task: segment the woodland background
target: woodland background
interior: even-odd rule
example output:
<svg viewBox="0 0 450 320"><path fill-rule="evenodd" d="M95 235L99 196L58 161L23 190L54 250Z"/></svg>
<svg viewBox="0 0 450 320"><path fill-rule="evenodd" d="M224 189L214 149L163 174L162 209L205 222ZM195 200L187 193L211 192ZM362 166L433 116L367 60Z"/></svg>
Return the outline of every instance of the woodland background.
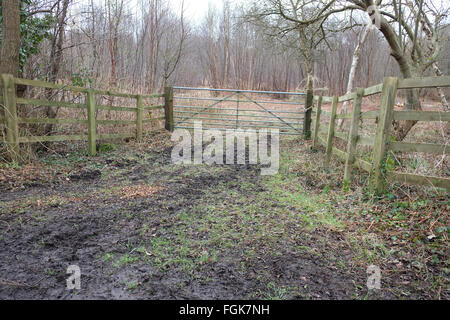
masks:
<svg viewBox="0 0 450 320"><path fill-rule="evenodd" d="M304 87L308 73L300 41L288 41L275 37L263 26L253 22L247 17L252 5L224 0L219 9L212 2L208 11L201 21L191 21L184 13L186 5L181 1L147 0L130 1L116 0L97 1L55 0L21 0L21 27L20 76L26 78L71 82L75 84L99 87L114 87L144 92L161 91L165 84L268 90L279 90L288 91ZM354 21L346 27L339 26L339 32L327 32L326 41L320 41L309 58L316 87L328 87L328 95L340 95L345 93L354 51L358 44L367 19L361 15L348 16L343 14L342 20ZM390 48L380 32L371 31L362 47L359 64L355 74L354 87L365 87L380 83L385 76L399 75L397 63L390 54ZM444 31L442 46L437 60L442 74L449 74L450 68L449 39L450 31L447 27ZM431 68L424 73L434 75Z"/></svg>

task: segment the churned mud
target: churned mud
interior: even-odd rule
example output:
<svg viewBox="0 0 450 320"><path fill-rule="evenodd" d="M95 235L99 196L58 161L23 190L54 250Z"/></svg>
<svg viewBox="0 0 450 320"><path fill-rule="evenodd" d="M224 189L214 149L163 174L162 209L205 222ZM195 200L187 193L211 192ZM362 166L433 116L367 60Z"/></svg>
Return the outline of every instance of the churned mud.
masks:
<svg viewBox="0 0 450 320"><path fill-rule="evenodd" d="M75 168L61 179L44 181L13 189L3 185L0 194L2 204L0 218L0 299L330 299L399 298L391 289L368 291L366 268L368 263L355 263L355 251L344 237L340 222L317 213L326 209L299 191L307 177L297 173L292 177L289 168L280 168L280 174L272 177L261 176L259 165L172 165L170 157L171 146L157 150L146 148L135 152L119 150L89 160L86 166ZM79 265L81 272L81 290L68 290L66 286L68 265ZM427 297L425 290L408 297Z"/></svg>

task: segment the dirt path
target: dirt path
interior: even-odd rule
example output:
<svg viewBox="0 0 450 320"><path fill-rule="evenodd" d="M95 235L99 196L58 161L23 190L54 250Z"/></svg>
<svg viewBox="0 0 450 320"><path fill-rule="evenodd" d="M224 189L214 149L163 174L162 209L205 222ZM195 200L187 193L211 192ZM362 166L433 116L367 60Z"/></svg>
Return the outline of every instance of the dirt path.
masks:
<svg viewBox="0 0 450 320"><path fill-rule="evenodd" d="M100 157L71 175L68 182L35 186L16 191L1 191L0 198L2 205L0 219L0 299L213 299L333 299L396 298L389 290L368 294L366 268L354 264L354 254L337 230L340 222L318 223L325 217L316 217L310 214L321 210L320 205L305 196L305 192L285 193L292 186L289 170L274 177L262 177L257 166L218 166L173 166L170 160L170 147L159 152L151 151L136 152L125 157L118 151ZM66 290L66 267L76 264L81 268L81 290Z"/></svg>

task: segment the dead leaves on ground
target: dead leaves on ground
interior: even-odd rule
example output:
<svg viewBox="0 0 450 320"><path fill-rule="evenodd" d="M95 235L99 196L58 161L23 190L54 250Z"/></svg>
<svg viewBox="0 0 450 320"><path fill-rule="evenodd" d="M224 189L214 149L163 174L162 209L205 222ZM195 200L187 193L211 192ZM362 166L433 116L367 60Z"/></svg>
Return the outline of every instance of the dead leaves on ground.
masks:
<svg viewBox="0 0 450 320"><path fill-rule="evenodd" d="M15 168L4 168L0 169L0 188L7 190L15 190L20 188L25 185L41 184L45 184L49 181L53 181L59 175L62 180L61 169L57 168L46 167L37 163L38 164L26 164L14 169Z"/></svg>
<svg viewBox="0 0 450 320"><path fill-rule="evenodd" d="M163 189L163 188L159 186L145 185L137 185L135 186L127 186L120 189L119 193L121 194L120 199L123 200L128 200L138 198L142 198L151 196L156 193L157 193Z"/></svg>

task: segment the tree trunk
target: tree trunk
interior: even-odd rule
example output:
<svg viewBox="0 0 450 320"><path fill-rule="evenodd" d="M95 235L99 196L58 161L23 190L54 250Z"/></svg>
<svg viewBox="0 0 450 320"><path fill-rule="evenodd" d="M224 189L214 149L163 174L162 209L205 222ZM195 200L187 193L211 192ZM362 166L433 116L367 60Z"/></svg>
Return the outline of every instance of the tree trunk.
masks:
<svg viewBox="0 0 450 320"><path fill-rule="evenodd" d="M59 15L58 23L55 34L53 39L50 57L50 61L49 82L56 82L59 72L62 60L63 55L62 50L64 39L65 27L65 23L68 7L71 0L64 0L62 9ZM46 118L56 118L59 108L49 106L46 110ZM47 124L44 128L44 135L50 135L53 129L53 124ZM53 89L46 89L46 100L53 100Z"/></svg>
<svg viewBox="0 0 450 320"><path fill-rule="evenodd" d="M0 74L11 74L15 77L18 76L20 67L19 62L19 54L21 38L20 29L20 4L19 0L2 0L2 15L3 19L2 24L2 34L3 38L0 51ZM2 105L0 108L0 115L4 114L4 109ZM0 93L2 88L2 84L0 80ZM3 135L6 135L5 126L4 129Z"/></svg>
<svg viewBox="0 0 450 320"><path fill-rule="evenodd" d="M391 56L397 61L401 73L404 78L411 78L412 76L411 66L398 42L398 37L390 24L383 18L381 18L380 25L380 29L388 43L391 49ZM418 121L406 121L394 122L394 136L397 141L402 141L417 122ZM419 98L419 93L417 89L411 89L405 91L405 102L404 109L411 110L421 110L421 104Z"/></svg>
<svg viewBox="0 0 450 320"><path fill-rule="evenodd" d="M443 91L442 92L442 88L438 87L437 89L439 97L440 97L443 108L443 109L445 112L449 111L449 106L445 95ZM436 76L441 76L443 75L439 67L438 62L433 63L433 67L435 71Z"/></svg>
<svg viewBox="0 0 450 320"><path fill-rule="evenodd" d="M2 0L2 12L3 20L2 27L3 39L0 54L0 74L11 74L15 77L18 77L19 71L19 54L21 38L20 31L20 0Z"/></svg>
<svg viewBox="0 0 450 320"><path fill-rule="evenodd" d="M158 17L159 11L158 0L152 0L150 4L150 19L149 23L150 27L149 52L149 58L148 62L149 64L148 69L149 67L148 91L152 93L155 86L156 68L157 59L156 58L158 37L159 21Z"/></svg>
<svg viewBox="0 0 450 320"><path fill-rule="evenodd" d="M230 49L230 10L229 3L227 0L223 2L224 9L223 10L223 23L224 45L224 63L223 82L222 86L226 88L228 87L229 79L229 71Z"/></svg>
<svg viewBox="0 0 450 320"><path fill-rule="evenodd" d="M309 90L313 90L313 76L312 72L308 72L307 79L306 89Z"/></svg>
<svg viewBox="0 0 450 320"><path fill-rule="evenodd" d="M114 5L114 17L111 13L111 8L112 4L109 2L107 2L108 7L107 9L109 29L109 47L111 63L110 75L110 79L109 86L114 88L116 85L116 70L117 64L118 42L118 29L121 22L123 6L123 1L118 2L116 1Z"/></svg>
<svg viewBox="0 0 450 320"><path fill-rule="evenodd" d="M371 26L369 25L364 29L362 34L354 51L352 58L351 68L349 74L346 94L353 92L355 74L358 66L361 55L362 48L367 39L368 35L370 32ZM341 114L347 113L348 101L345 101L341 110ZM341 118L339 125L341 129L345 120Z"/></svg>

